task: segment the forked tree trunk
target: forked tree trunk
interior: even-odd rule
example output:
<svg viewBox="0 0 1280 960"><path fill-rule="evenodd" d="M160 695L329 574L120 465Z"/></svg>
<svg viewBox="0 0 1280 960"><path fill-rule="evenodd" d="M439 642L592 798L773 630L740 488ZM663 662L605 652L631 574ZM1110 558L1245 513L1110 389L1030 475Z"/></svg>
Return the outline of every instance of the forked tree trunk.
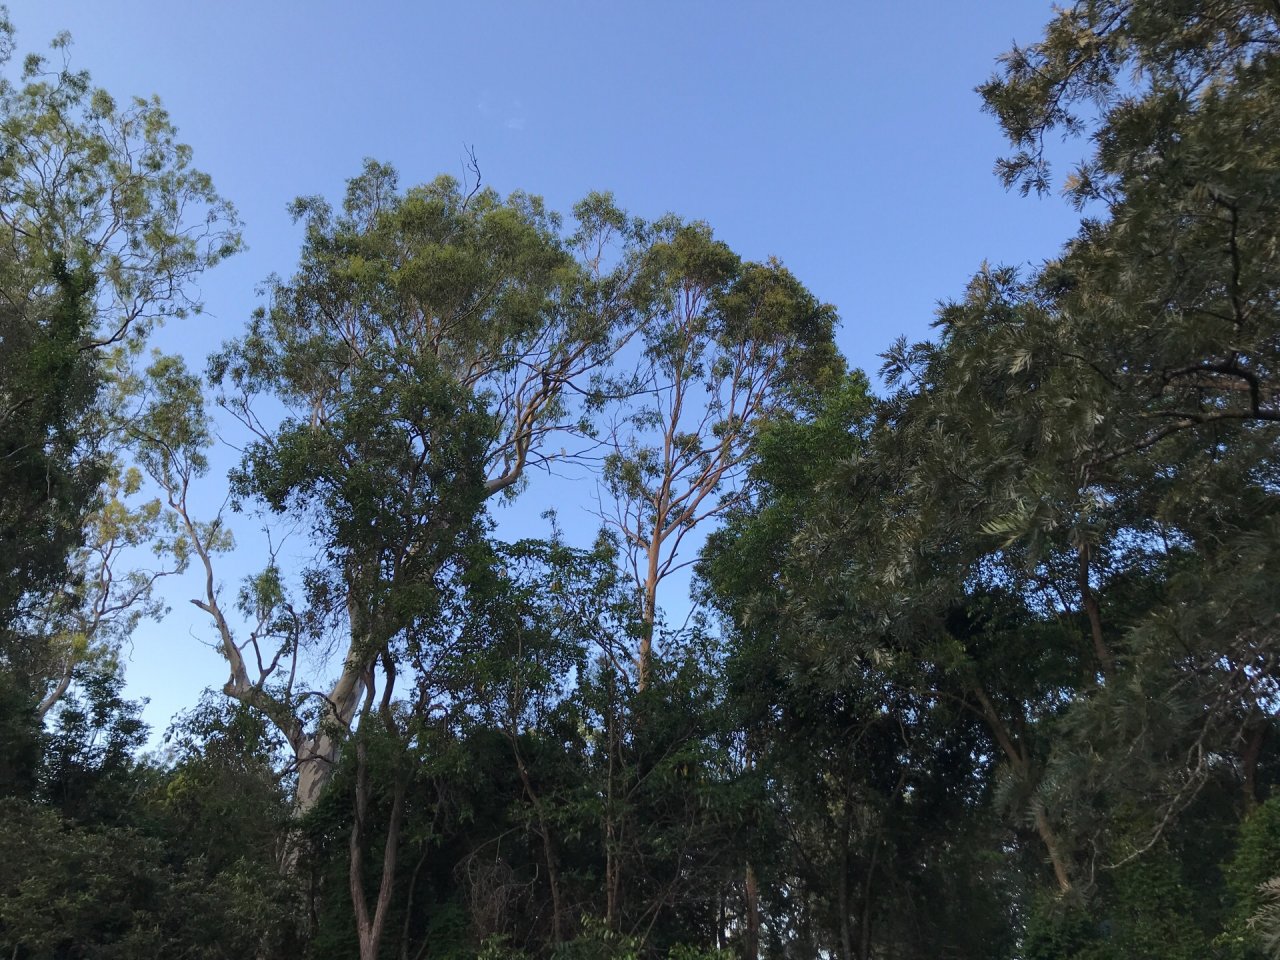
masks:
<svg viewBox="0 0 1280 960"><path fill-rule="evenodd" d="M392 802L387 829L377 895L371 913L364 887L364 856L368 829L370 794L368 760L368 742L362 729L355 742L356 773L354 819L350 839L349 881L351 898L354 907L360 951L360 960L378 960L382 941L387 925L389 909L395 884L395 873L406 789L406 779L403 771L397 768L393 771ZM399 732L391 711L391 701L395 678L393 663L385 657L383 661L386 677L378 712L390 736L397 736ZM370 719L374 685L371 671L364 682L365 690L362 718Z"/></svg>
<svg viewBox="0 0 1280 960"><path fill-rule="evenodd" d="M980 703L982 712L995 739L1018 774L1029 787L1032 767L1030 758L1023 743L1017 743L995 709L994 705L981 686L975 683L973 690ZM1044 846L1061 892L1068 892L1072 886L1066 859L1045 807L1039 799L1033 798L1033 813L1037 833Z"/></svg>
<svg viewBox="0 0 1280 960"><path fill-rule="evenodd" d="M364 887L364 851L368 820L369 791L367 753L367 745L362 741L356 744L356 781L355 816L350 839L349 883L351 897L355 912L360 955L360 960L378 960L394 886L399 835L403 816L405 789L403 778L397 776L393 791L393 800L383 853L383 860L377 896L371 913Z"/></svg>
<svg viewBox="0 0 1280 960"><path fill-rule="evenodd" d="M356 668L348 662L329 696L316 732L302 740L296 749L298 779L294 805L295 818L302 817L314 807L333 775L343 739L349 734L359 700L364 691L364 677L368 668Z"/></svg>
<svg viewBox="0 0 1280 960"><path fill-rule="evenodd" d="M312 736L299 736L296 726L291 737L297 771L297 782L291 816L295 826L315 807L334 773L345 737L349 734L357 705L365 689L364 676L367 671L357 671L348 663L328 698L319 726ZM286 839L281 855L280 866L283 873L290 875L295 873L301 852L299 832L293 829Z"/></svg>

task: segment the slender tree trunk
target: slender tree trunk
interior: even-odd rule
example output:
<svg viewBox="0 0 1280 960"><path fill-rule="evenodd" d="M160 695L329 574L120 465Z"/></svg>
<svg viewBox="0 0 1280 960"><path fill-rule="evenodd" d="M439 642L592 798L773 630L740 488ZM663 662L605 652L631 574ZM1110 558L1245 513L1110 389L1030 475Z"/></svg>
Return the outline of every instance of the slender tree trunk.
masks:
<svg viewBox="0 0 1280 960"><path fill-rule="evenodd" d="M533 807L538 823L538 832L542 842L544 858L547 866L553 913L553 933L554 943L561 943L564 939L562 902L558 874L558 861L542 801L535 792L515 736L508 732L523 788Z"/></svg>
<svg viewBox="0 0 1280 960"><path fill-rule="evenodd" d="M616 830L611 813L607 814L606 833L606 924L609 929L617 929L618 919L620 882Z"/></svg>
<svg viewBox="0 0 1280 960"><path fill-rule="evenodd" d="M852 807L846 794L844 806L844 815L841 827L841 844L839 873L837 887L841 960L853 960L852 943L852 933L850 925L850 916L851 908L849 892L850 846L852 827Z"/></svg>
<svg viewBox="0 0 1280 960"><path fill-rule="evenodd" d="M608 760L604 812L606 907L606 924L609 929L617 929L620 920L621 872L620 852L621 838L615 803L617 788L617 769L620 738L618 734L619 708L617 702L617 691L621 678L615 677L608 706L610 713L608 721Z"/></svg>
<svg viewBox="0 0 1280 960"><path fill-rule="evenodd" d="M642 615L642 631L637 659L638 676L637 681L637 689L643 691L647 685L651 668L652 654L652 644L656 618L656 597L660 579L659 568L661 545L656 525L653 536L648 548L646 578L643 586Z"/></svg>
<svg viewBox="0 0 1280 960"><path fill-rule="evenodd" d="M1079 573L1078 578L1082 604L1089 622L1094 653L1103 676L1108 676L1114 673L1115 665L1113 656L1105 640L1100 607L1090 581L1091 568L1090 563L1091 551L1086 543L1079 548Z"/></svg>
<svg viewBox="0 0 1280 960"><path fill-rule="evenodd" d="M1258 806L1257 782L1257 771L1267 731L1266 723L1260 723L1249 730L1241 758L1243 781L1242 786L1245 812L1246 816Z"/></svg>
<svg viewBox="0 0 1280 960"><path fill-rule="evenodd" d="M743 946L744 960L759 960L759 919L758 880L753 866L749 862L746 867L744 880L745 908L746 913Z"/></svg>
<svg viewBox="0 0 1280 960"><path fill-rule="evenodd" d="M863 890L862 906L860 919L858 960L871 960L873 887L873 879L877 864L880 845L878 841L873 848L871 860L868 868Z"/></svg>
<svg viewBox="0 0 1280 960"><path fill-rule="evenodd" d="M377 896L371 913L364 887L364 855L368 830L370 797L368 751L368 740L362 728L355 742L356 775L354 820L350 840L349 883L356 921L361 960L378 960L382 940L385 933L393 891L406 788L405 773L398 766L393 770L392 802L388 823ZM399 733L391 709L395 675L394 663L384 655L383 666L386 674L378 712L389 736L398 737ZM374 691L373 667L361 678L364 689L363 721L370 720Z"/></svg>
<svg viewBox="0 0 1280 960"><path fill-rule="evenodd" d="M852 945L852 933L849 915L850 911L848 871L849 867L848 849L846 844L841 854L840 870L837 886L837 907L839 914L840 960L853 960Z"/></svg>
<svg viewBox="0 0 1280 960"><path fill-rule="evenodd" d="M973 689L982 707L982 711L997 742L1030 791L1035 787L1031 782L1031 761L1023 744L1016 744L1007 727L999 716L992 702L981 686L975 684ZM1033 798L1032 802L1036 829L1046 851L1060 889L1064 893L1071 889L1070 873L1058 839L1042 802Z"/></svg>
<svg viewBox="0 0 1280 960"><path fill-rule="evenodd" d="M396 859L404 804L405 786L402 778L398 776L393 791L393 801L383 854L383 860L378 892L372 914L364 891L364 851L368 820L369 786L367 754L367 745L362 741L356 744L356 777L355 820L351 831L349 874L350 892L355 912L360 954L360 960L378 960L394 886Z"/></svg>
<svg viewBox="0 0 1280 960"><path fill-rule="evenodd" d="M405 898L406 906L401 935L401 942L399 954L401 960L408 960L409 953L411 921L413 920L413 912L414 894L422 868L426 863L430 852L428 847L423 853L417 862L412 873ZM422 955L420 950L418 956Z"/></svg>
<svg viewBox="0 0 1280 960"><path fill-rule="evenodd" d="M724 950L727 942L726 936L726 898L724 889L722 888L719 893L717 899L717 920L716 943L717 949Z"/></svg>

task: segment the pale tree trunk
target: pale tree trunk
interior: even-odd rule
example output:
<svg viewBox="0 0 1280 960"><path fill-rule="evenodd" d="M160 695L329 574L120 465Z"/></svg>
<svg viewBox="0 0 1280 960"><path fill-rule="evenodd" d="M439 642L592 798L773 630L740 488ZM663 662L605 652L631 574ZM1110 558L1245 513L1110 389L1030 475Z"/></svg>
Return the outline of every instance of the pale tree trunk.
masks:
<svg viewBox="0 0 1280 960"><path fill-rule="evenodd" d="M256 636L251 634L247 643L252 643L260 665L266 659L271 660L256 682L251 676L245 655L236 640L219 599L211 551L201 528L191 519L186 506L186 491L169 490L169 505L177 516L203 566L204 578L204 597L190 600L192 604L210 616L218 635L218 647L230 668L230 676L222 689L226 696L261 711L286 739L294 755L298 778L294 804L295 819L303 816L312 809L332 776L342 742L350 729L364 689L364 679L373 658L359 663L349 651L340 676L325 699L320 722L314 734L306 735L292 699L293 676L291 672L284 697L278 698L267 691L266 684L273 677L280 659L263 658L257 648ZM284 868L291 873L297 858L296 844L291 841L284 851Z"/></svg>
<svg viewBox="0 0 1280 960"><path fill-rule="evenodd" d="M1071 890L1072 883L1060 847L1058 839L1049 821L1047 811L1040 801L1036 800L1033 804L1037 831L1048 852L1049 858L1060 890L1063 894Z"/></svg>
<svg viewBox="0 0 1280 960"><path fill-rule="evenodd" d="M317 730L313 735L303 738L295 749L298 777L294 806L295 819L305 816L315 805L332 777L343 741L350 730L360 698L364 692L367 669L348 660L341 675L328 696Z"/></svg>
<svg viewBox="0 0 1280 960"><path fill-rule="evenodd" d="M642 628L637 659L637 689L643 691L647 685L651 668L652 656L652 644L656 620L656 599L660 580L659 566L662 543L657 526L647 551L647 562L646 577L643 587L642 610Z"/></svg>
<svg viewBox="0 0 1280 960"><path fill-rule="evenodd" d="M58 703L65 694L70 685L73 673L73 662L69 656L64 665L63 671L54 687L38 705L36 709L36 717L37 721L43 721L54 705Z"/></svg>
<svg viewBox="0 0 1280 960"><path fill-rule="evenodd" d="M1023 743L1016 743L1011 733L995 709L994 705L981 686L975 683L973 690L981 705L983 714L997 742L1020 777L1030 790L1035 786L1030 783L1031 773L1031 759ZM1043 802L1033 796L1032 809L1037 833L1043 844L1060 890L1064 894L1072 889L1072 883L1066 859Z"/></svg>

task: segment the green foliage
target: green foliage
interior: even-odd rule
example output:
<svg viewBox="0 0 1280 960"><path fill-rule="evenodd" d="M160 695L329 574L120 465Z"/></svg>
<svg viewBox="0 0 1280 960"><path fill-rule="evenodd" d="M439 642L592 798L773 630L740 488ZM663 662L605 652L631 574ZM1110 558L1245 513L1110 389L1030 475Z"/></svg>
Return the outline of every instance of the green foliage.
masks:
<svg viewBox="0 0 1280 960"><path fill-rule="evenodd" d="M1026 956L1038 960L1121 960L1125 958L1200 958L1217 955L1208 935L1197 926L1192 891L1179 877L1177 863L1166 854L1158 854L1139 864L1128 865L1108 881L1088 910L1078 903L1062 903L1043 897L1038 900L1028 921L1025 942ZM1197 891L1202 899L1208 891Z"/></svg>
<svg viewBox="0 0 1280 960"><path fill-rule="evenodd" d="M297 891L275 863L274 845L288 803L253 737L232 739L231 732L251 721L248 717L215 719L209 708L182 728L177 766L167 770L138 760L135 753L146 732L137 719L138 706L119 699L119 680L89 676L61 705L38 772L38 793L3 799L6 829L0 837L0 943L10 955L39 960L71 956L132 958L144 953L208 958L296 956Z"/></svg>
<svg viewBox="0 0 1280 960"><path fill-rule="evenodd" d="M1275 915L1274 878L1280 874L1280 803L1274 795L1254 810L1240 825L1234 854L1224 870L1231 908L1225 928L1216 941L1226 957L1244 960L1275 955L1277 945Z"/></svg>
<svg viewBox="0 0 1280 960"><path fill-rule="evenodd" d="M840 785L841 763L868 751L838 799L818 793L813 830L845 864L876 836L851 832L842 851L828 815L856 796L861 830L892 814L890 842L962 835L975 810L1005 817L1004 840L979 830L966 836L1013 855L983 891L1029 919L1021 949L1037 956L1205 956L1224 918L1213 886L1239 812L1258 800L1271 776L1259 759L1274 703L1274 537L1277 310L1275 138L1259 133L1275 105L1274 11L1251 3L1080 2L1057 13L1042 43L1012 52L983 94L1019 152L1002 166L1008 181L1035 190L1048 186L1043 139L1053 129L1089 134L1094 151L1066 184L1091 217L1058 259L1031 275L984 267L961 300L942 308L935 341L893 348L884 371L894 392L846 439L842 459L804 458L821 466L813 479L782 456L762 497L714 537L700 567L734 628L729 666L736 699L778 784L810 772L795 738L813 755L828 740L820 783ZM927 955L928 922L876 919L869 926L888 951L913 943ZM834 949L863 918L841 904L818 921L818 936ZM881 886L926 889L930 879L887 867ZM969 805L926 804L931 775ZM877 724L897 727L893 754L875 754ZM798 791L780 804L793 823L805 809ZM901 769L898 798L875 779ZM831 894L832 861L813 888Z"/></svg>
<svg viewBox="0 0 1280 960"><path fill-rule="evenodd" d="M0 797L28 799L35 793L39 769L46 743L28 691L10 671L0 672Z"/></svg>
<svg viewBox="0 0 1280 960"><path fill-rule="evenodd" d="M176 140L176 130L158 100L135 100L124 106L69 66L67 36L54 41L51 56L28 55L18 77L0 77L0 126L5 146L0 162L0 300L0 483L0 638L5 666L20 675L43 714L62 696L76 667L86 663L108 671L119 643L139 616L158 612L150 593L151 576L119 570L119 552L150 537L156 517L146 509L121 515L122 491L137 493L123 460L120 415L113 386L162 320L196 311L192 280L240 246L235 211L217 195L208 176L191 167L191 150ZM7 66L14 52L13 29L6 12L0 15L0 67Z"/></svg>
<svg viewBox="0 0 1280 960"><path fill-rule="evenodd" d="M1058 257L1034 270L985 265L939 314L934 339L890 350L881 398L834 348L835 315L777 261L745 263L703 222L636 220L599 193L576 205L568 227L535 196L469 189L448 177L402 191L393 168L368 161L337 207L311 196L293 204L305 235L297 267L208 368L220 402L253 435L231 480L232 501L304 534L303 551L272 551L226 612L213 561L234 544L222 517L195 518L189 498L215 435L204 384L175 356L138 360L156 322L191 310L186 282L238 246L234 216L191 162L157 102L120 106L82 75L31 57L21 80L0 82L0 158L0 540L0 816L0 950L16 958L171 956L684 960L726 958L1263 958L1280 944L1280 764L1275 757L1280 618L1280 382L1280 65L1276 7L1253 0L1085 0L1055 12L1041 41L1009 52L981 95L1013 145L1000 174L1027 192L1051 187L1045 138L1062 131L1086 146L1062 188L1086 217ZM171 729L163 756L144 760L138 706L122 698L116 652L143 616L159 614L154 578L196 560L230 680ZM567 459L570 436L605 443L600 475L617 530L581 551L563 539L495 541L488 500L518 493L531 468ZM697 611L683 630L664 629L656 594L685 536L718 517L697 562ZM152 547L162 562L154 574L121 572L120 556ZM326 690L303 674L336 673Z"/></svg>
<svg viewBox="0 0 1280 960"><path fill-rule="evenodd" d="M638 960L639 941L634 938L619 934L600 921L596 920L585 923L582 935L556 949L552 956L556 960Z"/></svg>
<svg viewBox="0 0 1280 960"><path fill-rule="evenodd" d="M81 349L90 321L85 303L93 281L84 269L73 275L62 261L54 264L53 296L39 300L9 299L0 320L0 437L0 537L6 545L0 592L0 628L9 644L16 644L16 628L36 594L58 587L70 554L83 541L82 519L94 503L106 466L102 458L84 451L83 421L95 403L102 382L95 356Z"/></svg>

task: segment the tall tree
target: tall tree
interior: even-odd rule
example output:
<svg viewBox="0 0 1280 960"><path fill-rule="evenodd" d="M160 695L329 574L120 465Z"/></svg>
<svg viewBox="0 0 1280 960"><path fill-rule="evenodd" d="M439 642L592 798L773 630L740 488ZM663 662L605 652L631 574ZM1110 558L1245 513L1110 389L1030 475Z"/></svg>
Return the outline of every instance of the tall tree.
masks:
<svg viewBox="0 0 1280 960"><path fill-rule="evenodd" d="M237 495L301 522L313 535L322 559L305 574L308 607L317 622L338 624L344 635L337 679L327 692L312 697L291 682L270 691L271 669L251 679L237 644L269 642L262 632L236 641L212 581L200 604L212 614L232 670L228 694L266 707L296 752L299 810L312 806L329 777L341 738L352 722L375 665L431 617L434 582L476 533L486 498L515 491L530 467L556 458L545 438L578 428L593 374L603 369L632 331L633 224L605 196L592 196L576 208L577 231L567 237L539 199L519 193L504 200L491 190L466 191L447 177L401 194L393 169L371 162L351 182L340 214L319 198L299 199L293 210L307 227L300 265L292 281L272 281L269 306L256 314L247 335L213 359L212 376L225 385L224 403L256 436L235 479ZM290 660L298 638L291 633L279 649L265 651L259 662L275 666ZM254 398L274 396L286 410L278 424L265 423Z"/></svg>
<svg viewBox="0 0 1280 960"><path fill-rule="evenodd" d="M123 106L68 64L68 36L54 40L52 57L27 56L18 79L0 78L0 125L6 147L0 160L0 462L0 630L7 656L29 653L25 666L37 701L61 694L68 671L91 645L69 641L65 621L102 622L104 611L77 560L92 510L105 519L119 499L99 486L113 475L118 489L126 471L111 452L120 441L105 386L143 345L156 323L200 309L190 281L240 245L234 209L215 192L208 176L191 167L191 150L176 140L176 130L158 100L134 100ZM14 53L14 30L6 15L0 15L0 66ZM50 630L50 619L65 622Z"/></svg>
<svg viewBox="0 0 1280 960"><path fill-rule="evenodd" d="M644 358L628 392L634 396L611 435L612 449L605 462L606 518L620 531L639 592L644 629L636 656L638 687L643 690L650 672L660 582L693 559L680 560L680 544L702 524L742 501L753 439L761 424L792 405L803 405L817 389L841 374L844 366L832 341L836 317L833 308L816 300L778 261L745 264L702 223L686 224L670 217L656 225L657 241L647 254L643 279L651 314L642 328Z"/></svg>

